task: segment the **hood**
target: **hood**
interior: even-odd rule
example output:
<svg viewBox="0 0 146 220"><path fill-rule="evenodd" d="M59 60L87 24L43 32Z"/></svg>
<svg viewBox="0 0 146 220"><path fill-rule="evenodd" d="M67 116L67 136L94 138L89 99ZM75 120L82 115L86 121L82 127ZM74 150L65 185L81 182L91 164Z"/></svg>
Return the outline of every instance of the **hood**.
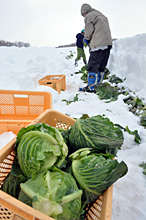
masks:
<svg viewBox="0 0 146 220"><path fill-rule="evenodd" d="M81 15L83 16L89 12L92 11L92 7L88 4L83 4L81 7Z"/></svg>

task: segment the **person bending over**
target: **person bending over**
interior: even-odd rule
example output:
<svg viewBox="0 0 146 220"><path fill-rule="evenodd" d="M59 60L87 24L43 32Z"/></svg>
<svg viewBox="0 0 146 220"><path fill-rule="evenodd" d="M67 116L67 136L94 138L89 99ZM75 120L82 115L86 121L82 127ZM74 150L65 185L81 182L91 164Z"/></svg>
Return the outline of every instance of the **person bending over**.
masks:
<svg viewBox="0 0 146 220"><path fill-rule="evenodd" d="M84 18L85 27L84 42L88 45L90 49L90 53L89 60L87 65L88 77L88 84L85 88L80 88L80 91L95 92L94 87L97 86L102 83L104 77L104 73L106 65L107 65L110 53L110 49L112 48L112 42L111 31L110 29L108 20L106 16L104 15L99 11L93 8L88 4L83 4L81 7L81 14Z"/></svg>

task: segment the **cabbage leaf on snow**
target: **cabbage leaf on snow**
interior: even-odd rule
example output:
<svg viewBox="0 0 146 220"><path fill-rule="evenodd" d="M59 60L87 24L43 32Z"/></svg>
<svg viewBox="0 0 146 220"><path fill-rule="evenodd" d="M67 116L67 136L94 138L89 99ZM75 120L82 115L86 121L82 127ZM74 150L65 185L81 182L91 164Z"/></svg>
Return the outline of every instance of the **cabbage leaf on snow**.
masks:
<svg viewBox="0 0 146 220"><path fill-rule="evenodd" d="M17 136L17 140L15 146L16 153L19 165L24 175L29 178L34 177L38 173L46 170L54 165L58 167L61 167L68 153L68 148L64 141L64 140L60 132L55 128L44 123L40 123L42 124L37 124L29 126L20 130Z"/></svg>
<svg viewBox="0 0 146 220"><path fill-rule="evenodd" d="M123 143L123 134L121 129L113 124L108 118L105 118L99 115L90 118L84 119L77 119L72 128L69 135L69 144L72 151L72 152L81 148L92 148L96 150L96 152L101 153L106 153L108 152L114 154L112 155L116 155L117 149L120 148Z"/></svg>

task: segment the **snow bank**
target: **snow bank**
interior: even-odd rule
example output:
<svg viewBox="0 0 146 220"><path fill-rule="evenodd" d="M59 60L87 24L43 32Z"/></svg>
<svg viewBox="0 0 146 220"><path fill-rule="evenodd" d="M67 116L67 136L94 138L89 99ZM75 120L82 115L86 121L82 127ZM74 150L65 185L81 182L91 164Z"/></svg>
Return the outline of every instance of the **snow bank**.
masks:
<svg viewBox="0 0 146 220"><path fill-rule="evenodd" d="M126 79L123 86L127 87L137 94L140 98L144 98L146 103L146 95L145 91L146 85L146 34L137 35L137 36L121 39L113 42L113 48L111 51L111 56L110 56L108 68L109 68L111 73L116 75L123 79L127 78Z"/></svg>

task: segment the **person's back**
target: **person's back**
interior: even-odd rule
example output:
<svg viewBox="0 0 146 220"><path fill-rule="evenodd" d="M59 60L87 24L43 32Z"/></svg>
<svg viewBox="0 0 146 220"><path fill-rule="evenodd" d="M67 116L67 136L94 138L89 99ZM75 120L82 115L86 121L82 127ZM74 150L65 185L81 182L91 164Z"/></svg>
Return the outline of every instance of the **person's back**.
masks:
<svg viewBox="0 0 146 220"><path fill-rule="evenodd" d="M84 15L84 13L88 13L87 14L85 17L85 28L86 26L85 33L85 39L90 40L90 47L91 49L106 46L111 46L112 44L112 40L111 33L107 17L105 16L100 12L99 11L92 8L91 7L91 6L87 4L83 4L81 8L81 14Z"/></svg>
<svg viewBox="0 0 146 220"><path fill-rule="evenodd" d="M76 36L77 40L76 41L76 46L83 49L83 45L84 47L83 43L84 35L82 33L78 33Z"/></svg>

